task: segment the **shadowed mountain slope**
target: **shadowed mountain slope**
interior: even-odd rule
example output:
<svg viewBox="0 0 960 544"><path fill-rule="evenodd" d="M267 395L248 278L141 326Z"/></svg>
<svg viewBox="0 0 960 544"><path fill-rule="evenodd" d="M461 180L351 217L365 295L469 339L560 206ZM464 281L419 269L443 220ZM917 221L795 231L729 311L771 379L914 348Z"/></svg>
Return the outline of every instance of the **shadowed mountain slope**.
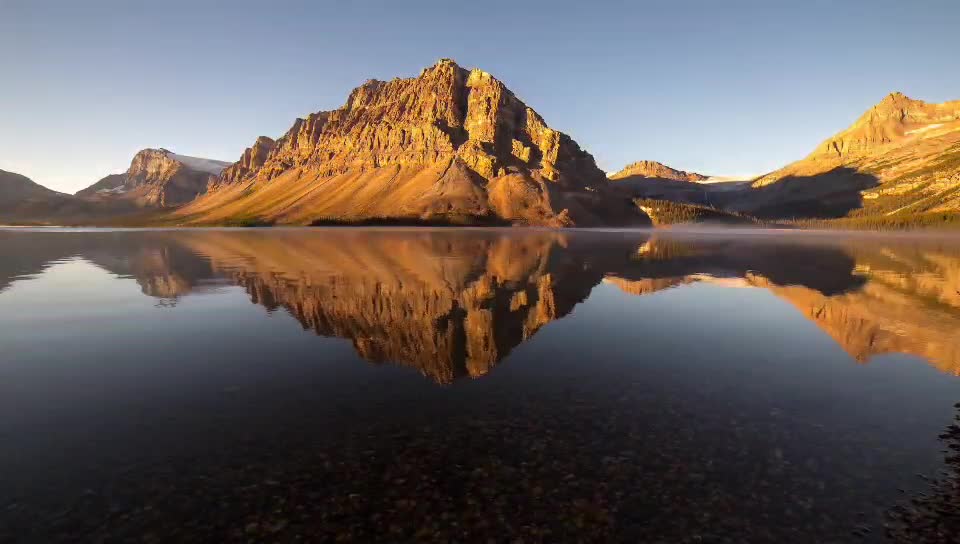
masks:
<svg viewBox="0 0 960 544"><path fill-rule="evenodd" d="M73 196L51 190L22 175L0 170L0 224L13 224L34 223L38 224L59 223L68 223L83 218L88 218L95 214L109 213L110 209L101 207Z"/></svg>

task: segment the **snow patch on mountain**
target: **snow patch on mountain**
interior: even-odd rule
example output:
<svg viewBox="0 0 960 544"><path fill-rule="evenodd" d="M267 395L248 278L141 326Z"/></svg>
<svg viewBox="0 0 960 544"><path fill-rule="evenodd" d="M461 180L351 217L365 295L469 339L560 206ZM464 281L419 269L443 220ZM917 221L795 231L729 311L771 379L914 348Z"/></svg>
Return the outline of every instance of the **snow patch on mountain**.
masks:
<svg viewBox="0 0 960 544"><path fill-rule="evenodd" d="M187 156L176 154L171 152L167 155L172 159L180 162L192 169L208 173L212 175L219 175L230 163L223 161Z"/></svg>

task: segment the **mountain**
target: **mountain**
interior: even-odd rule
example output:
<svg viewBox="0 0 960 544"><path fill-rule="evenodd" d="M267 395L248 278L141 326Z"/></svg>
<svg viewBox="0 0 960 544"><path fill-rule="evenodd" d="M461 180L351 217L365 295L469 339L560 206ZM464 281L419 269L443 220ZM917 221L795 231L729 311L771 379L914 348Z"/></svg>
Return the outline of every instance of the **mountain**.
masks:
<svg viewBox="0 0 960 544"><path fill-rule="evenodd" d="M139 207L153 207L162 208L178 206L192 200L206 191L208 186L230 163L208 159L179 155L163 148L142 150L135 155L128 170L121 174L109 175L87 188L78 192L77 196L98 201L120 201L129 203Z"/></svg>
<svg viewBox="0 0 960 544"><path fill-rule="evenodd" d="M0 224L44 223L59 222L86 215L90 212L91 205L70 195L51 190L20 174L0 170Z"/></svg>
<svg viewBox="0 0 960 544"><path fill-rule="evenodd" d="M952 212L960 210L960 101L933 104L910 98L900 93L892 93L865 113L850 127L827 139L805 158L753 181L752 190L731 203L731 208L766 216L793 217L880 217L937 212Z"/></svg>
<svg viewBox="0 0 960 544"><path fill-rule="evenodd" d="M618 172L609 176L610 180L650 179L695 182L707 181L710 177L698 173L679 170L670 167L656 161L643 160L628 165Z"/></svg>
<svg viewBox="0 0 960 544"><path fill-rule="evenodd" d="M28 201L43 201L60 198L67 195L53 191L33 181L25 176L11 172L0 170L0 209L7 209L13 206L17 206Z"/></svg>
<svg viewBox="0 0 960 544"><path fill-rule="evenodd" d="M481 69L468 70L445 58L414 77L387 81L370 80L351 92L344 106L297 119L289 131L276 141L262 136L238 161L225 170L209 193L176 213L181 222L191 224L272 223L305 224L328 222L391 219L414 222L511 223L542 225L588 225L629 220L629 203L609 190L607 180L590 155L565 134L548 127L543 118L514 95L503 83Z"/></svg>

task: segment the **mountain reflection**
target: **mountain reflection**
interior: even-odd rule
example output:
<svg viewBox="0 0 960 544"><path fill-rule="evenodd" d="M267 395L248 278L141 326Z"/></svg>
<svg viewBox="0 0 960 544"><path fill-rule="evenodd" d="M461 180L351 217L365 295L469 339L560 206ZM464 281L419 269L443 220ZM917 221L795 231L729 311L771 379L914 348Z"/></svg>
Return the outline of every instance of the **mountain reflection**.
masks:
<svg viewBox="0 0 960 544"><path fill-rule="evenodd" d="M351 339L359 355L372 362L391 362L414 367L437 382L448 383L461 376L481 377L516 346L533 336L542 326L567 314L599 281L603 274L589 269L562 249L562 237L552 233L519 236L507 235L463 235L442 232L426 234L345 232L323 236L247 236L227 233L185 238L182 243L209 259L212 267L246 289L252 301L269 309L284 308L304 326L318 334Z"/></svg>
<svg viewBox="0 0 960 544"><path fill-rule="evenodd" d="M781 242L727 241L702 242L652 239L642 246L638 254L642 262L651 260L659 264L640 268L631 277L644 276L644 269L657 271L655 277L627 278L613 274L606 280L630 295L643 295L694 282L709 282L729 286L764 288L792 305L833 339L858 362L868 362L873 356L886 353L904 353L922 357L942 371L960 376L960 247L935 241L898 240L881 243L868 238L844 238L836 240L811 240L786 244Z"/></svg>
<svg viewBox="0 0 960 544"><path fill-rule="evenodd" d="M179 231L97 233L0 233L0 249L12 258L0 261L0 294L20 278L37 273L58 260L79 256L119 276L135 278L145 295L172 301L225 284L243 287L253 302L271 311L282 308L315 334L350 339L359 355L372 362L410 366L439 383L483 375L547 324L565 316L604 281L631 295L642 296L693 283L708 282L729 287L764 288L793 306L862 363L880 353L899 352L920 356L942 371L960 375L960 248L939 242L881 242L877 239L744 236L740 238L675 234L603 233L501 230L374 230L332 229L316 231Z"/></svg>

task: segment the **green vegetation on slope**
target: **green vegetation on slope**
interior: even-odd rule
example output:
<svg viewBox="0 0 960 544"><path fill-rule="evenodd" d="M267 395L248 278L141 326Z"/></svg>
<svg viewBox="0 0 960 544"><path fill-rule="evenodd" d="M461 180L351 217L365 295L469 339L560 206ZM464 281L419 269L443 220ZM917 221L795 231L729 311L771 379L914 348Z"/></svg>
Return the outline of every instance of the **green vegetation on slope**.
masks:
<svg viewBox="0 0 960 544"><path fill-rule="evenodd" d="M803 228L830 229L881 230L939 229L944 228L953 229L960 228L960 212L955 211L947 212L907 213L887 216L883 215L877 215L857 217L849 217L837 219L807 220L794 220L786 223Z"/></svg>
<svg viewBox="0 0 960 544"><path fill-rule="evenodd" d="M647 214L655 226L662 226L678 224L703 223L730 225L756 225L760 224L755 218L745 215L720 210L707 206L665 200L647 199L634 199L635 205Z"/></svg>

